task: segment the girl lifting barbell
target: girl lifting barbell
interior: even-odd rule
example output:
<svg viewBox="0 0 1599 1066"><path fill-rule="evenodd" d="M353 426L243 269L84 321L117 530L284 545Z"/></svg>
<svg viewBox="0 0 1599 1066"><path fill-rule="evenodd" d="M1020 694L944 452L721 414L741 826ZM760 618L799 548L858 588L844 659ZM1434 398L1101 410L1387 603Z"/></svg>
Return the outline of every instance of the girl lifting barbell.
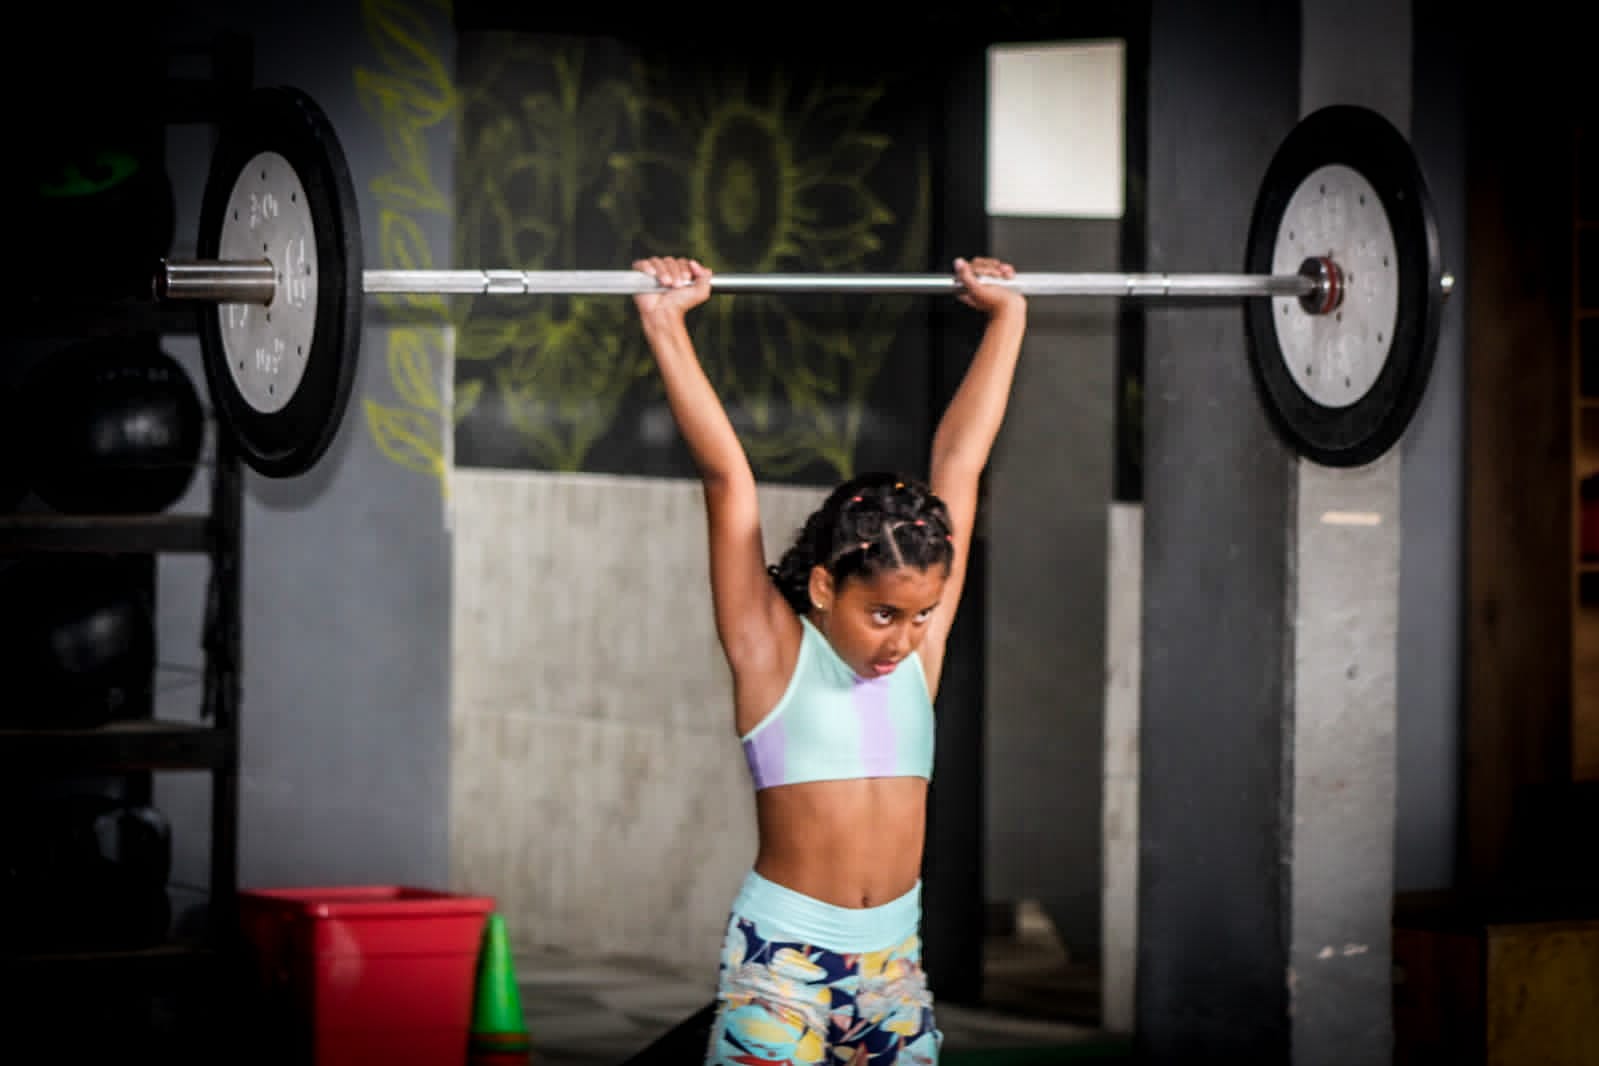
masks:
<svg viewBox="0 0 1599 1066"><path fill-rule="evenodd" d="M756 792L759 852L732 905L720 959L716 1017L706 1054L706 1063L936 1063L941 1040L920 955L920 874L934 742L933 712L950 628L960 599L978 500L979 479L1002 423L1026 326L1026 296L1011 287L981 284L979 278L1014 278L1014 268L993 258L954 261L957 298L988 317L982 340L933 437L927 480L908 473L864 473L835 486L775 565L765 560L754 474L730 420L697 359L685 315L711 295L712 272L693 259L656 257L634 263L659 286L634 298L669 404L703 482L709 529L711 595L718 638L732 672L734 720Z"/></svg>

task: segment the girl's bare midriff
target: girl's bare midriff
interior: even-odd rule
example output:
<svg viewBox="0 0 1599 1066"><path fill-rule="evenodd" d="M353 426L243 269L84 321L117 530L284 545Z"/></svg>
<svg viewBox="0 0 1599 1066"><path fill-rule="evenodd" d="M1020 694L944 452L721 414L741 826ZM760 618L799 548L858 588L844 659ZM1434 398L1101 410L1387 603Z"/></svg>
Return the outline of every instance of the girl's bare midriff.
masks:
<svg viewBox="0 0 1599 1066"><path fill-rule="evenodd" d="M879 906L910 892L920 877L924 842L927 782L917 776L812 782L769 788L756 793L760 843L755 869L762 877L798 892L841 907L859 908Z"/></svg>

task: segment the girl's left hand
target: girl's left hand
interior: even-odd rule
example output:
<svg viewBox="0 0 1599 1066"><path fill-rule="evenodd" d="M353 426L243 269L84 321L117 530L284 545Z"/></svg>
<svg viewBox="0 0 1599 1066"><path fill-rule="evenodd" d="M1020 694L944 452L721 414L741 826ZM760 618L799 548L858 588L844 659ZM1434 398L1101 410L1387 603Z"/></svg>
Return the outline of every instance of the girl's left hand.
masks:
<svg viewBox="0 0 1599 1066"><path fill-rule="evenodd" d="M955 274L962 287L956 296L962 303L991 315L1007 307L1023 307L1026 302L1025 295L1010 287L982 283L981 277L1013 279L1017 273L1011 264L992 257L975 257L969 261L958 257L954 262Z"/></svg>

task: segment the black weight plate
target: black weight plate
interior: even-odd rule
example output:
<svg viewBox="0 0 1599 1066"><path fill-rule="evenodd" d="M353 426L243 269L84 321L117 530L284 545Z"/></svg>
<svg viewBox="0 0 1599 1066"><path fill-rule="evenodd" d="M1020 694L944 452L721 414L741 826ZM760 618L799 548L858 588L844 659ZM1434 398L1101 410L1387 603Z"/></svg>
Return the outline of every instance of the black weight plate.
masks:
<svg viewBox="0 0 1599 1066"><path fill-rule="evenodd" d="M311 344L304 370L291 398L275 411L261 411L241 392L229 370L221 325L222 308L208 309L200 316L202 349L207 380L222 427L233 437L246 464L263 475L281 478L305 473L321 458L333 440L344 417L358 367L364 297L359 206L345 156L326 115L306 93L286 86L252 89L219 134L202 203L197 246L198 259L217 259L230 195L244 167L261 152L276 152L290 164L304 189L316 245L316 308Z"/></svg>
<svg viewBox="0 0 1599 1066"><path fill-rule="evenodd" d="M1275 299L1253 299L1245 304L1251 364L1263 403L1278 434L1301 455L1327 466L1349 467L1367 464L1384 454L1403 434L1426 390L1439 334L1443 300L1441 251L1432 201L1421 170L1405 137L1379 113L1352 105L1332 105L1306 115L1281 143L1265 174L1249 231L1245 269L1249 273L1272 274L1274 249L1284 214L1295 192L1308 176L1325 165L1344 165L1361 175L1377 192L1394 237L1398 291L1396 320L1382 368L1366 393L1350 406L1326 407L1307 395L1288 372L1273 321Z"/></svg>

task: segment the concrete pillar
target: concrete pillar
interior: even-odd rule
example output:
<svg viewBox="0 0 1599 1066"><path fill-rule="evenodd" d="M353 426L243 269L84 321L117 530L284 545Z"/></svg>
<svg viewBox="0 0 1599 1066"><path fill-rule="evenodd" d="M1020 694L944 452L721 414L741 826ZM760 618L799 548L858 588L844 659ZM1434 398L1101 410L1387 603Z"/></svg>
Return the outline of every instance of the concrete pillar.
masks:
<svg viewBox="0 0 1599 1066"><path fill-rule="evenodd" d="M1243 315L1232 306L1150 308L1146 350L1144 586L1137 1043L1151 1062L1378 1063L1391 1059L1389 928L1393 875L1395 675L1399 553L1399 450L1359 469L1328 469L1299 459L1271 433L1249 374ZM1333 101L1373 107L1405 130L1409 113L1410 11L1370 0L1324 9L1257 3L1156 2L1152 5L1149 78L1148 252L1151 271L1238 270L1259 181L1278 143L1304 114ZM1358 526L1325 520L1337 511L1376 516Z"/></svg>

